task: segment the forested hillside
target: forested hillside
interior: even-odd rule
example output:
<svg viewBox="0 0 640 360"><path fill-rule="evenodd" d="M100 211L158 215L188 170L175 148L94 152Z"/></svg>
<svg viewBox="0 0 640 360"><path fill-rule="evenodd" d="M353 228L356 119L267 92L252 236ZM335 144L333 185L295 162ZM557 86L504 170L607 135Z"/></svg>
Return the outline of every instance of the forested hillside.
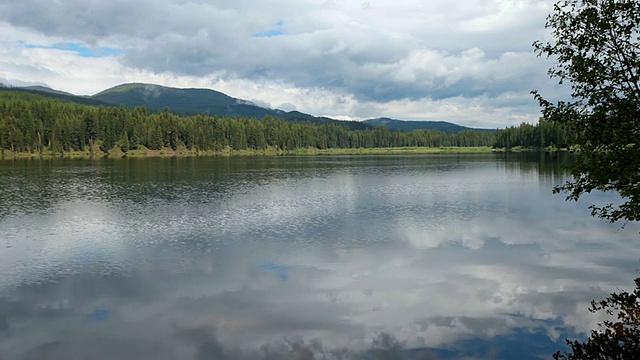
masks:
<svg viewBox="0 0 640 360"><path fill-rule="evenodd" d="M429 147L456 146L547 146L566 142L555 135L547 135L547 125L524 125L494 132L465 130L455 133L433 130L398 131L383 127L361 130L351 130L346 126L333 123L319 123L288 121L269 116L260 119L241 117L199 115L181 116L165 111L152 113L144 107L135 108L86 105L29 93L0 90L0 150L5 151L37 153L47 151L60 152L84 150L91 146L106 152L115 147L125 151L144 147L154 150L165 148L177 149L182 148L206 151L220 151L226 148L237 150L250 149L261 150L269 148L280 150L294 150L300 148L373 148L418 146ZM543 128L545 136L534 135Z"/></svg>
<svg viewBox="0 0 640 360"><path fill-rule="evenodd" d="M375 126L385 126L391 129L404 130L408 131L412 130L427 129L434 129L456 133L465 130L474 130L474 129L443 121L408 121L385 118L379 118L375 119L363 120L364 123ZM489 132L493 130L485 130Z"/></svg>

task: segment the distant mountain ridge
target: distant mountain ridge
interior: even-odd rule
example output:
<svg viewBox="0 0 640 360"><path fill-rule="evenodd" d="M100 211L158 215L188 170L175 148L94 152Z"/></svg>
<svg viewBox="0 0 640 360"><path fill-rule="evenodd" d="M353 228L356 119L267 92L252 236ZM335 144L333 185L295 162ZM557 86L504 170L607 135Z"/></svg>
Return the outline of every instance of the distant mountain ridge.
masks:
<svg viewBox="0 0 640 360"><path fill-rule="evenodd" d="M174 112L190 114L202 113L210 115L221 115L255 117L261 118L268 115L279 117L291 120L306 120L315 121L332 120L318 117L296 111L287 112L280 110L261 107L249 101L232 97L216 90L196 88L175 88L152 84L132 83L117 86L103 91L91 97L91 98L108 103L128 106L126 107L146 106L151 109L163 109L167 107Z"/></svg>
<svg viewBox="0 0 640 360"><path fill-rule="evenodd" d="M223 114L231 111L230 107L244 103L239 99L236 99L217 91L206 89L185 89L173 88L150 84L133 83L129 84L123 84L103 91L90 97L108 103L128 106L126 107L146 106L152 109L161 109L168 107L173 111L178 112L216 114Z"/></svg>
<svg viewBox="0 0 640 360"><path fill-rule="evenodd" d="M27 87L23 87L23 89L40 92L42 92L60 95L69 96L74 96L76 95L70 93L53 89L43 86L29 86Z"/></svg>
<svg viewBox="0 0 640 360"><path fill-rule="evenodd" d="M73 102L86 105L95 106L113 106L113 104L102 102L98 100L93 99L89 97L79 96L48 88L44 87L37 86L33 87L22 87L6 86L0 86L1 91L18 92L22 92L62 100Z"/></svg>
<svg viewBox="0 0 640 360"><path fill-rule="evenodd" d="M162 110L166 108L173 112L188 114L195 114L202 113L210 115L227 116L239 116L255 118L262 118L266 116L272 116L294 121L308 121L322 123L329 122L348 126L352 130L370 129L376 126L385 126L391 129L407 131L419 129L433 129L455 133L465 130L486 130L471 128L444 121L408 121L386 118L379 118L362 121L344 121L323 117L318 117L297 111L287 111L262 107L246 100L235 98L221 92L209 89L195 88L175 88L152 84L138 83L127 83L110 88L91 96L77 96L69 93L48 88L43 86L15 87L4 87L4 89L33 92L90 105L110 105L132 107L145 106L152 110Z"/></svg>
<svg viewBox="0 0 640 360"><path fill-rule="evenodd" d="M407 131L423 129L430 129L441 130L441 131L457 133L463 130L486 130L484 129L478 129L467 127L444 121L409 121L386 118L377 118L375 119L364 120L363 122L374 126L385 126L391 129L402 130Z"/></svg>
<svg viewBox="0 0 640 360"><path fill-rule="evenodd" d="M145 106L151 109L161 110L167 107L174 112L189 114L203 113L208 115L231 116L240 116L256 118L262 118L266 116L278 117L286 120L320 122L334 122L346 125L351 129L362 129L371 128L372 126L361 122L351 121L343 121L322 117L317 117L297 111L286 111L261 107L249 101L232 97L214 90L197 88L174 88L151 84L133 83L116 86L101 92L90 98L115 105L123 105L128 107Z"/></svg>

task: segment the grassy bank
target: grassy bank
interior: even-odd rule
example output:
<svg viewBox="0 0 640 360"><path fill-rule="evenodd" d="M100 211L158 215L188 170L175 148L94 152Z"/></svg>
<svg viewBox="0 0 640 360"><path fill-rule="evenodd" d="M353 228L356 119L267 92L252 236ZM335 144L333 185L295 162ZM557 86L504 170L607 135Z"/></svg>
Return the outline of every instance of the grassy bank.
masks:
<svg viewBox="0 0 640 360"><path fill-rule="evenodd" d="M342 149L338 148L324 149L317 149L313 148L307 149L300 149L304 151L300 154L317 155L337 155L366 154L370 154L374 155L379 154L426 154L449 153L488 153L492 152L492 147L440 147L436 148L430 147L390 147L388 148L370 148Z"/></svg>
<svg viewBox="0 0 640 360"><path fill-rule="evenodd" d="M234 150L228 147L220 151L203 151L184 149L175 150L168 148L157 150L142 148L128 151L124 153L118 149L111 149L108 154L101 151L76 151L56 152L52 151L34 152L13 152L6 150L0 155L3 160L22 159L36 159L67 158L86 159L107 157L114 158L130 157L134 158L151 157L184 157L207 156L266 156L289 155L371 155L398 154L428 154L451 153L492 153L492 147L441 147L437 148L427 147L399 147L377 148L332 148L328 149L306 148L301 148L294 150L284 150L273 148L258 150L247 149L243 150Z"/></svg>

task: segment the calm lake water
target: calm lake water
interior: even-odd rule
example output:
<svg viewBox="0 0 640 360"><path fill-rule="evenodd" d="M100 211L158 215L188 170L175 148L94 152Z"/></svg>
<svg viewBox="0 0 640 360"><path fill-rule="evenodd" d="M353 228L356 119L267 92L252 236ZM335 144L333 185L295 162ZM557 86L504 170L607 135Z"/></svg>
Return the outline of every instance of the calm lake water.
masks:
<svg viewBox="0 0 640 360"><path fill-rule="evenodd" d="M579 336L598 321L587 312L589 301L619 288L630 288L640 262L640 227L633 223L624 228L589 217L588 205L616 200L609 194L595 194L578 203L564 202L564 195L552 195L551 188L568 178L559 161L537 154L487 154L477 155L195 158L0 162L0 360L13 359L154 359L522 359L547 358L562 346L566 336Z"/></svg>

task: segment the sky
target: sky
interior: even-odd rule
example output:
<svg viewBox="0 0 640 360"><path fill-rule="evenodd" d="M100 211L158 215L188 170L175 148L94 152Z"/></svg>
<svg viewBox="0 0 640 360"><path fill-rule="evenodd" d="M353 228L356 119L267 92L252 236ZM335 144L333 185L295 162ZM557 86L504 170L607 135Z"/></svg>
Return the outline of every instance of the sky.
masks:
<svg viewBox="0 0 640 360"><path fill-rule="evenodd" d="M467 126L493 128L536 122L541 113L530 91L536 89L551 100L568 93L546 74L552 60L537 57L531 44L537 40L549 41L549 32L544 27L546 17L552 10L553 0L431 0L427 1L405 0L285 0L265 1L243 0L110 0L0 0L0 83L17 86L42 85L80 95L90 95L123 83L138 82L183 88L209 88L267 107L341 119L361 120L380 116L406 120L444 120Z"/></svg>

